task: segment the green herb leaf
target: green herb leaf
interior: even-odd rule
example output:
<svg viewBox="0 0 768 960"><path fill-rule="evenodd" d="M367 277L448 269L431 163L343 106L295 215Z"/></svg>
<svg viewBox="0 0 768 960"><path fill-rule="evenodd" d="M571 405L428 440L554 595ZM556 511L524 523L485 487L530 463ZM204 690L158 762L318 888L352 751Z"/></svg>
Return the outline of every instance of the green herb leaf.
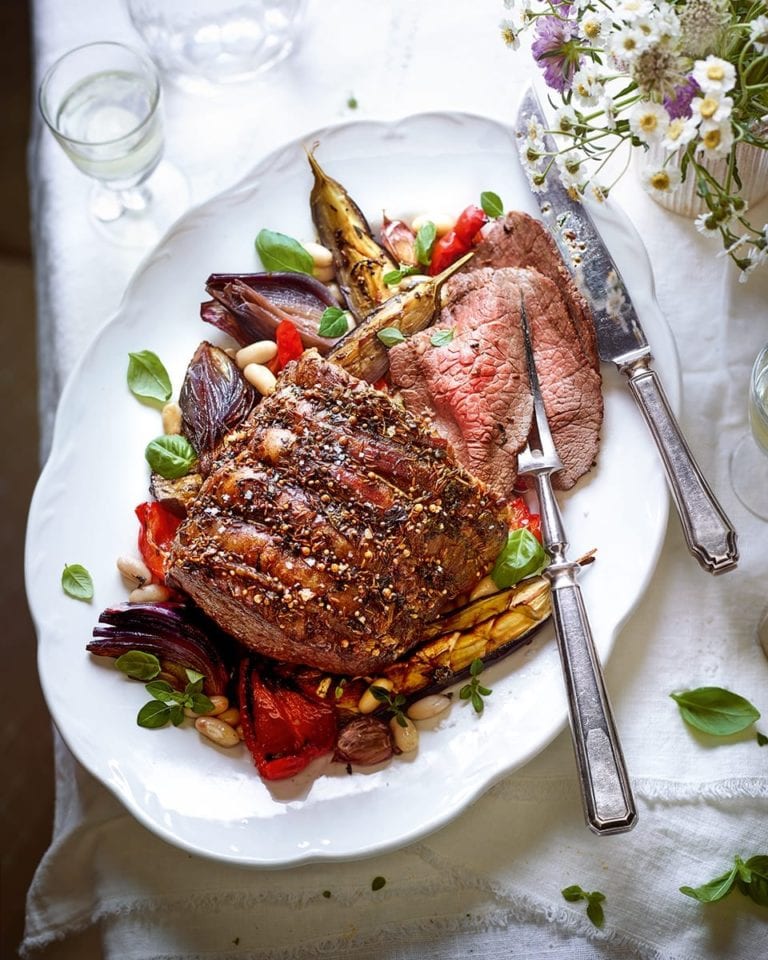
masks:
<svg viewBox="0 0 768 960"><path fill-rule="evenodd" d="M349 327L349 312L337 307L327 307L321 317L318 329L318 334L325 337L334 338L340 337L348 331Z"/></svg>
<svg viewBox="0 0 768 960"><path fill-rule="evenodd" d="M190 668L185 668L185 674L187 678L189 684L196 684L205 680L204 674L201 673Z"/></svg>
<svg viewBox="0 0 768 960"><path fill-rule="evenodd" d="M400 283L405 277L417 274L419 273L419 268L415 266L405 266L401 265L398 269L390 271L382 276L383 282L388 286L394 286Z"/></svg>
<svg viewBox="0 0 768 960"><path fill-rule="evenodd" d="M599 899L593 895L589 895L586 911L587 915L590 920L596 927L601 928L604 926L604 913L602 905L603 896L601 894Z"/></svg>
<svg viewBox="0 0 768 960"><path fill-rule="evenodd" d="M510 532L506 544L498 556L491 572L491 577L498 588L503 589L511 586L525 578L539 573L550 561L539 540L526 528L519 528Z"/></svg>
<svg viewBox="0 0 768 960"><path fill-rule="evenodd" d="M471 701L473 708L478 715L484 713L484 703L483 698L492 694L492 690L480 684L478 678L484 668L483 660L476 658L470 665L469 669L470 677L470 681L461 688L459 692L460 699Z"/></svg>
<svg viewBox="0 0 768 960"><path fill-rule="evenodd" d="M146 691L155 699L167 703L179 701L179 693L166 681L155 680L145 685Z"/></svg>
<svg viewBox="0 0 768 960"><path fill-rule="evenodd" d="M734 866L732 870L696 888L685 886L679 888L680 892L701 902L714 902L722 899L730 893L737 875L737 868Z"/></svg>
<svg viewBox="0 0 768 960"><path fill-rule="evenodd" d="M382 876L377 876L372 879L371 888L373 891L377 891L383 888L386 883L386 879Z"/></svg>
<svg viewBox="0 0 768 960"><path fill-rule="evenodd" d="M160 728L167 724L171 716L172 708L165 703L156 700L152 700L145 704L139 711L137 717L137 722L139 726L150 729Z"/></svg>
<svg viewBox="0 0 768 960"><path fill-rule="evenodd" d="M584 890L578 885L571 885L571 886L564 888L561 893L565 900L569 902L576 902L588 898Z"/></svg>
<svg viewBox="0 0 768 960"><path fill-rule="evenodd" d="M175 726L179 726L183 721L185 716L183 708L181 704L177 703L170 706L170 717L171 723Z"/></svg>
<svg viewBox="0 0 768 960"><path fill-rule="evenodd" d="M293 272L313 275L314 263L311 255L297 240L284 234L266 229L261 229L254 243L265 270L270 271Z"/></svg>
<svg viewBox="0 0 768 960"><path fill-rule="evenodd" d="M748 887L747 895L756 903L763 906L768 906L768 855L758 855L746 860L746 866L752 875Z"/></svg>
<svg viewBox="0 0 768 960"><path fill-rule="evenodd" d="M190 696L188 704L195 713L202 714L208 714L212 712L214 708L212 701L208 697L201 693L195 693Z"/></svg>
<svg viewBox="0 0 768 960"><path fill-rule="evenodd" d="M350 95L347 100L347 107L352 110L357 109L359 104L357 99L354 95Z"/></svg>
<svg viewBox="0 0 768 960"><path fill-rule="evenodd" d="M146 681L151 680L159 674L161 670L160 661L154 654L135 650L125 653L116 659L115 666L128 676L134 679Z"/></svg>
<svg viewBox="0 0 768 960"><path fill-rule="evenodd" d="M764 746L768 744L768 736L758 731L756 733L756 739L759 746Z"/></svg>
<svg viewBox="0 0 768 960"><path fill-rule="evenodd" d="M146 350L129 354L129 361L127 373L127 381L129 388L134 395L140 398L164 403L170 399L172 392L170 378L163 364L154 352Z"/></svg>
<svg viewBox="0 0 768 960"><path fill-rule="evenodd" d="M394 327L388 327L381 330L377 334L378 339L386 346L390 347L402 342L404 342L405 338L401 331Z"/></svg>
<svg viewBox="0 0 768 960"><path fill-rule="evenodd" d="M483 211L491 218L497 218L502 216L504 211L502 202L500 198L496 193L489 191L481 192L480 200Z"/></svg>
<svg viewBox="0 0 768 960"><path fill-rule="evenodd" d="M446 345L454 339L455 333L453 328L438 330L430 337L430 342L433 347L441 347Z"/></svg>
<svg viewBox="0 0 768 960"><path fill-rule="evenodd" d="M739 695L720 687L702 687L669 696L677 703L684 721L695 728L711 735L724 736L740 732L760 718L760 713L749 701Z"/></svg>
<svg viewBox="0 0 768 960"><path fill-rule="evenodd" d="M90 574L86 568L79 564L66 564L62 572L61 585L64 593L75 599L89 601L93 598L94 592L93 582Z"/></svg>
<svg viewBox="0 0 768 960"><path fill-rule="evenodd" d="M416 236L414 249L418 262L423 265L429 265L431 258L433 249L436 239L436 228L434 222L428 221L418 229Z"/></svg>
<svg viewBox="0 0 768 960"><path fill-rule="evenodd" d="M197 460L194 449L187 439L181 435L163 435L151 441L145 449L145 458L154 472L167 479L176 479L187 475Z"/></svg>
<svg viewBox="0 0 768 960"><path fill-rule="evenodd" d="M331 891L326 889L322 891L322 896L327 899L331 898L332 894Z"/></svg>

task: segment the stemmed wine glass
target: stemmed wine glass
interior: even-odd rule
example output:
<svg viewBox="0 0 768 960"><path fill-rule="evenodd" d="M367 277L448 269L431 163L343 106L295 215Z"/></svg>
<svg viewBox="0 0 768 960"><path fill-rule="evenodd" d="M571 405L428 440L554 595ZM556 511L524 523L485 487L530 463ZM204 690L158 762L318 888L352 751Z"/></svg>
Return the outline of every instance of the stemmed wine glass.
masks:
<svg viewBox="0 0 768 960"><path fill-rule="evenodd" d="M750 431L739 442L732 453L730 463L731 482L735 492L742 504L754 514L762 519L768 520L768 344L766 344L756 357L750 376L748 399L748 412Z"/></svg>
<svg viewBox="0 0 768 960"><path fill-rule="evenodd" d="M123 44L105 41L86 44L64 54L47 71L40 86L39 107L46 124L75 166L96 181L91 194L89 211L99 232L120 245L140 246L156 242L171 223L186 209L189 195L186 180L180 172L162 159L164 146L160 82L156 68L144 55Z"/></svg>

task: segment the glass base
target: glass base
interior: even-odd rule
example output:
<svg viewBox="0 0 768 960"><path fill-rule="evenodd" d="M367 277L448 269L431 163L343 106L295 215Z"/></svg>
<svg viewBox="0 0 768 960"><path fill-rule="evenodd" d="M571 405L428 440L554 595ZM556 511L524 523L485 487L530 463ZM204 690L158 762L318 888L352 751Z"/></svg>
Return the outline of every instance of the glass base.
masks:
<svg viewBox="0 0 768 960"><path fill-rule="evenodd" d="M741 502L748 510L761 519L768 520L768 456L760 449L750 432L741 439L731 454L730 465L730 478L734 491Z"/></svg>
<svg viewBox="0 0 768 960"><path fill-rule="evenodd" d="M113 191L99 183L94 185L90 202L91 222L98 233L116 245L127 247L153 247L164 235L168 229L188 208L190 197L189 186L185 177L176 167L165 161L160 163L150 177L139 187L129 191Z"/></svg>

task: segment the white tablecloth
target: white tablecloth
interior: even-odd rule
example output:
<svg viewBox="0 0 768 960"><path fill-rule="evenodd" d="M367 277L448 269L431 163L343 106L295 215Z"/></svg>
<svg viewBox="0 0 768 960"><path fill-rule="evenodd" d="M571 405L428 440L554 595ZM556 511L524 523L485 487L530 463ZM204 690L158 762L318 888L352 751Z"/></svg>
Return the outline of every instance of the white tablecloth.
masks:
<svg viewBox="0 0 768 960"><path fill-rule="evenodd" d="M746 386L751 360L768 337L768 270L741 285L732 266L686 221L655 206L628 175L614 195L643 235L654 268L659 302L674 331L683 371L683 426L702 467L740 533L741 561L737 572L715 579L703 572L687 552L673 516L654 578L636 611L619 636L605 673L640 809L639 826L630 834L597 839L584 828L570 743L567 733L447 827L404 850L370 860L261 873L206 862L162 843L140 825L57 743L57 803L54 839L30 888L24 953L32 957L199 958L363 957L412 958L633 957L700 960L764 956L766 911L737 893L718 905L702 906L677 892L681 884L698 885L726 870L734 857L768 853L768 750L758 748L753 733L715 745L681 723L670 690L718 684L743 694L768 716L768 666L755 641L755 626L767 602L768 526L748 513L730 492L727 455L746 428ZM467 110L508 121L530 68L525 56L504 49L496 28L505 11L497 1L366 4L345 0L311 0L300 47L283 66L252 87L197 99L166 89L168 156L188 177L196 203L237 181L262 155L301 132L346 118L392 118L427 109ZM114 311L131 274L147 251L111 248L93 233L84 213L88 186L37 121L30 152L37 260L42 419L45 453L61 386L94 332ZM136 40L119 0L34 0L34 42L38 76L60 52L91 39ZM605 893L606 924L600 932L587 921L582 904L566 904L559 890L572 883ZM372 877L386 876L384 890L371 891ZM360 105L354 113L346 105L351 93Z"/></svg>

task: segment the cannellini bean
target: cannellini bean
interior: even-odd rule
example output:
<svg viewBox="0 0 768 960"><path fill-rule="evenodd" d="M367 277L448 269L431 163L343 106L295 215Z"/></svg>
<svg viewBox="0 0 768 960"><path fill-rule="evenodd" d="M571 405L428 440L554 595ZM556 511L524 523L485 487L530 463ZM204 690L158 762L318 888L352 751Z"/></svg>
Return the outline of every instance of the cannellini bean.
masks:
<svg viewBox="0 0 768 960"><path fill-rule="evenodd" d="M416 721L429 719L445 711L451 705L451 699L445 695L439 694L435 694L426 696L417 701L413 702L408 708L407 715L410 719Z"/></svg>
<svg viewBox="0 0 768 960"><path fill-rule="evenodd" d="M152 578L152 574L144 561L138 558L125 556L118 556L116 563L117 567L122 576L133 589L145 586L151 582Z"/></svg>
<svg viewBox="0 0 768 960"><path fill-rule="evenodd" d="M214 695L209 698L212 704L212 709L205 712L196 712L188 707L183 708L185 715L189 717L214 716L218 717L229 709L229 702L226 696L218 695Z"/></svg>
<svg viewBox="0 0 768 960"><path fill-rule="evenodd" d="M390 728L396 747L403 753L412 752L417 749L419 740L419 733L412 720L407 717L401 718L405 721L404 726L399 717L393 717L390 721Z"/></svg>
<svg viewBox="0 0 768 960"><path fill-rule="evenodd" d="M240 740L235 729L228 724L215 717L209 716L199 716L195 722L195 726L198 732L214 743L219 746L228 748L233 747L239 744Z"/></svg>
<svg viewBox="0 0 768 960"><path fill-rule="evenodd" d="M496 593L499 589L489 574L480 580L475 586L469 595L469 602Z"/></svg>
<svg viewBox="0 0 768 960"><path fill-rule="evenodd" d="M333 266L323 267L318 267L316 266L313 271L313 276L318 280L324 283L328 283L334 280L335 276L335 271Z"/></svg>
<svg viewBox="0 0 768 960"><path fill-rule="evenodd" d="M323 245L313 241L301 243L302 245L312 258L315 268L326 268L333 266L333 255L332 251Z"/></svg>
<svg viewBox="0 0 768 960"><path fill-rule="evenodd" d="M250 344L242 348L236 352L235 359L238 366L243 369L249 364L265 364L272 360L277 354L277 346L276 342L269 340L261 340Z"/></svg>
<svg viewBox="0 0 768 960"><path fill-rule="evenodd" d="M344 299L340 288L337 283L333 282L327 282L326 286L330 294L332 295L339 305L344 305Z"/></svg>
<svg viewBox="0 0 768 960"><path fill-rule="evenodd" d="M380 678L373 681L366 691L363 693L358 702L358 711L362 714L372 713L381 703L370 690L374 686L389 693L392 689L393 685L391 681L385 678Z"/></svg>
<svg viewBox="0 0 768 960"><path fill-rule="evenodd" d="M129 603L151 603L167 601L171 595L171 591L162 584L150 583L132 590L128 598Z"/></svg>
<svg viewBox="0 0 768 960"><path fill-rule="evenodd" d="M165 404L162 410L162 422L163 432L167 435L179 435L182 431L182 412L179 404L173 401Z"/></svg>
<svg viewBox="0 0 768 960"><path fill-rule="evenodd" d="M453 227L455 223L455 218L443 213L433 213L425 212L417 215L411 222L411 227L414 232L418 232L418 230L428 222L432 222L435 226L437 236L440 237L449 232Z"/></svg>
<svg viewBox="0 0 768 960"><path fill-rule="evenodd" d="M217 715L219 719L235 728L240 725L240 711L234 707L229 707L229 708L218 714Z"/></svg>
<svg viewBox="0 0 768 960"><path fill-rule="evenodd" d="M243 374L246 379L253 386L264 396L268 396L274 392L276 383L276 378L272 372L264 365L256 363L249 363L243 370Z"/></svg>

